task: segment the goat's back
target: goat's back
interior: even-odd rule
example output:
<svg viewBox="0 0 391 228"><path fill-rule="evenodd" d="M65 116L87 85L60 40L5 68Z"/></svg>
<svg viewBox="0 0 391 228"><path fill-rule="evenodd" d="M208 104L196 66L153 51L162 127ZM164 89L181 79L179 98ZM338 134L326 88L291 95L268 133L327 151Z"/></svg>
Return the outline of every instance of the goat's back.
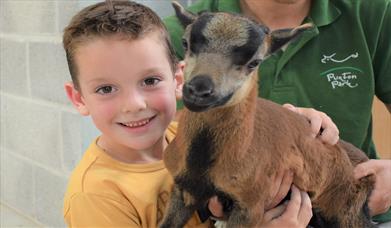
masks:
<svg viewBox="0 0 391 228"><path fill-rule="evenodd" d="M272 180L279 169L292 170L295 174L294 184L303 190L310 192L315 200L334 181L339 178L342 182L352 183L354 181L353 174L353 169L355 165L368 159L364 153L350 144L342 141L333 146L324 143L319 139L311 137L311 133L310 124L306 118L270 101L260 98L257 101L257 108L254 126L254 134L249 152L243 155L241 163L245 163L249 170L253 170L253 176L248 178L253 181L259 179L254 183L264 183ZM259 186L259 188L267 188L267 186Z"/></svg>

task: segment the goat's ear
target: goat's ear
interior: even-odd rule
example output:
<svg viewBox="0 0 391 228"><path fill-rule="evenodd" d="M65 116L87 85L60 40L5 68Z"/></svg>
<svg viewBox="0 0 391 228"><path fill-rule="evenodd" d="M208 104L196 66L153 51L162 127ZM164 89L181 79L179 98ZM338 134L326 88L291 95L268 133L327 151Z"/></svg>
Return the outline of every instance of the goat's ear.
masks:
<svg viewBox="0 0 391 228"><path fill-rule="evenodd" d="M181 23L185 28L190 24L194 22L194 21L197 17L196 15L189 11L188 11L177 2L173 0L172 5L174 8L176 15Z"/></svg>
<svg viewBox="0 0 391 228"><path fill-rule="evenodd" d="M269 55L277 51L277 50L285 48L292 41L296 38L303 32L314 26L310 23L307 23L292 29L282 29L273 31L269 34L268 55Z"/></svg>

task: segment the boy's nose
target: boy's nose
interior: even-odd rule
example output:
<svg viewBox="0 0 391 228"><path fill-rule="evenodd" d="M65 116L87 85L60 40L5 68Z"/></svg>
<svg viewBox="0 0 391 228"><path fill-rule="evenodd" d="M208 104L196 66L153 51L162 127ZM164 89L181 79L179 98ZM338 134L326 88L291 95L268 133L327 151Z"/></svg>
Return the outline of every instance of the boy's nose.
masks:
<svg viewBox="0 0 391 228"><path fill-rule="evenodd" d="M139 92L137 91L131 91L127 93L123 103L123 112L136 112L146 109L147 105L145 97Z"/></svg>

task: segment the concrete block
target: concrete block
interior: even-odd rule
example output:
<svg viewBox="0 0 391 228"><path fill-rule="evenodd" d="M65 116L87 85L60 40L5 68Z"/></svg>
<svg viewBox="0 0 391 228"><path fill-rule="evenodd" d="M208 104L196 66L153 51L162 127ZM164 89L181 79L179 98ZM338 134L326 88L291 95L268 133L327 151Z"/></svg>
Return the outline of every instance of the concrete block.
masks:
<svg viewBox="0 0 391 228"><path fill-rule="evenodd" d="M65 227L65 223L62 216L63 200L64 194L66 190L67 182L67 177L59 176L39 167L34 167L35 187L35 206L36 210L37 220L49 227Z"/></svg>
<svg viewBox="0 0 391 228"><path fill-rule="evenodd" d="M5 134L5 126L6 120L5 116L6 110L5 99L3 95L0 95L0 148L4 148L5 146L5 139L6 141Z"/></svg>
<svg viewBox="0 0 391 228"><path fill-rule="evenodd" d="M83 117L77 114L69 113L64 111L61 115L62 140L64 169L68 172L72 171L79 161L84 151L82 148L82 140L83 142L82 133L83 129L82 128L82 119Z"/></svg>
<svg viewBox="0 0 391 228"><path fill-rule="evenodd" d="M22 214L18 211L14 210L14 208L8 207L8 206L4 204L0 204L0 212L1 210L0 217L0 227L43 227L43 225L39 223L30 217L27 217L26 214Z"/></svg>
<svg viewBox="0 0 391 228"><path fill-rule="evenodd" d="M4 131L4 146L21 155L37 161L42 164L57 169L61 169L61 148L59 132L60 132L59 113L55 108L37 104L21 99L10 97L4 97L2 106L2 125L5 124Z"/></svg>
<svg viewBox="0 0 391 228"><path fill-rule="evenodd" d="M68 1L60 0L62 1L58 1L58 16L59 26L58 30L60 34L62 34L64 29L69 23L71 19L80 9L80 2L76 0L66 0ZM82 1L85 2L90 2L88 1Z"/></svg>
<svg viewBox="0 0 391 228"><path fill-rule="evenodd" d="M39 0L32 1L30 0L0 0L0 31L4 33L8 33L27 34L31 35L40 34L53 34L56 32L55 1Z"/></svg>
<svg viewBox="0 0 391 228"><path fill-rule="evenodd" d="M82 119L82 140L83 138L82 147L83 151L85 151L89 146L101 133L95 126L91 118L89 117Z"/></svg>
<svg viewBox="0 0 391 228"><path fill-rule="evenodd" d="M6 152L4 148L1 148L0 151L1 160L0 173L1 179L0 189L1 201L14 208L16 208L20 211L32 217L34 216L34 205L33 201L34 193L33 167L30 163L10 154L12 152Z"/></svg>
<svg viewBox="0 0 391 228"><path fill-rule="evenodd" d="M30 57L30 75L32 96L41 99L65 104L69 104L63 87L64 83L71 80L66 60L65 53L60 43L37 43L30 43L29 53Z"/></svg>
<svg viewBox="0 0 391 228"><path fill-rule="evenodd" d="M16 94L23 96L28 96L28 90L26 68L26 44L23 42L17 42L1 38L0 41L0 87L1 91L4 91L9 93Z"/></svg>

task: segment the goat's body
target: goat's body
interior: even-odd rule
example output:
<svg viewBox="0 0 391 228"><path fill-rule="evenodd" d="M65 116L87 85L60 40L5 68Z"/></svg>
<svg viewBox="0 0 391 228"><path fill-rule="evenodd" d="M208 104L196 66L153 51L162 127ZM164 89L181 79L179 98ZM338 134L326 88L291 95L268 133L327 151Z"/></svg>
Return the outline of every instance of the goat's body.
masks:
<svg viewBox="0 0 391 228"><path fill-rule="evenodd" d="M353 174L354 165L349 157L357 164L368 159L362 152L346 142L340 141L335 147L323 143L319 140L310 137L310 126L305 118L267 100L256 98L256 88L254 88L246 102L226 108L214 109L204 113L194 113L184 109L180 121L177 138L169 146L165 155L166 166L173 175L177 186L177 196L183 199L184 207L190 207L192 211L203 206L211 196L222 194L230 198L234 203L228 223L228 227L247 226L256 226L262 219L265 204L269 199L270 185L279 169L291 170L295 173L294 184L301 189L310 193L313 207L319 209L322 217L329 222L335 221L340 227L366 227L371 225L363 210L373 182L367 178L360 181L354 181Z"/></svg>
<svg viewBox="0 0 391 228"><path fill-rule="evenodd" d="M353 175L354 165L367 159L361 151L349 144L341 141L335 146L326 145L317 139L311 137L310 125L305 118L269 101L257 98L257 65L273 51L279 49L303 31L311 27L308 23L292 29L277 30L270 32L265 28L244 17L227 13L207 13L197 16L174 4L178 18L186 27L183 43L186 50L185 82L183 89L183 100L186 107L180 118L177 136L169 145L164 156L165 165L174 178L175 184L167 212L162 224L163 228L182 227L196 210L206 206L207 200L216 194L233 202L228 213L227 227L257 227L262 220L265 206L270 200L270 188L279 169L292 170L295 174L293 182L302 190L309 192L314 207L318 209L321 216L320 222L329 227L334 226L343 228L358 227L371 227L366 206L366 199L373 185L372 177L367 177L355 182Z"/></svg>

